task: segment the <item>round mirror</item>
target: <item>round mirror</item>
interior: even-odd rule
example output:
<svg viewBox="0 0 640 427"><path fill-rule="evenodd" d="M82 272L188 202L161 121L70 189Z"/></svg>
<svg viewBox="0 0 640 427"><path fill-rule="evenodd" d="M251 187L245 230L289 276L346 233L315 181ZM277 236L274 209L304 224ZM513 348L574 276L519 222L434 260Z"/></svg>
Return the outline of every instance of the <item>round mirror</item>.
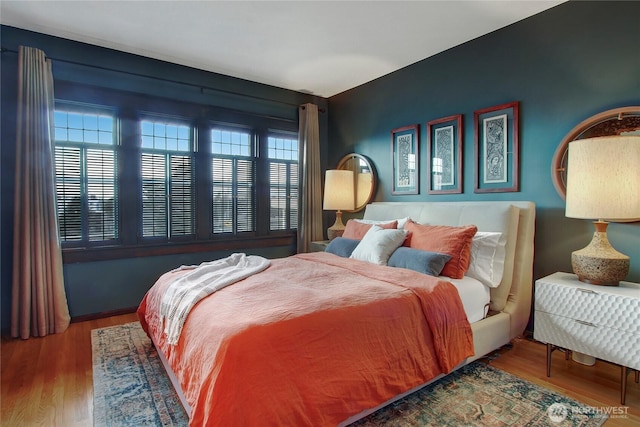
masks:
<svg viewBox="0 0 640 427"><path fill-rule="evenodd" d="M621 135L636 135L640 134L640 106L631 106L609 110L595 115L585 120L572 129L561 142L556 150L552 162L552 173L553 183L559 195L564 199L566 198L566 185L568 150L568 146L570 142L575 140L602 136Z"/></svg>
<svg viewBox="0 0 640 427"><path fill-rule="evenodd" d="M348 212L357 212L363 209L372 199L375 193L377 179L375 169L369 159L362 155L352 153L344 156L338 164L337 169L342 170L350 170L354 172L355 209L345 211Z"/></svg>

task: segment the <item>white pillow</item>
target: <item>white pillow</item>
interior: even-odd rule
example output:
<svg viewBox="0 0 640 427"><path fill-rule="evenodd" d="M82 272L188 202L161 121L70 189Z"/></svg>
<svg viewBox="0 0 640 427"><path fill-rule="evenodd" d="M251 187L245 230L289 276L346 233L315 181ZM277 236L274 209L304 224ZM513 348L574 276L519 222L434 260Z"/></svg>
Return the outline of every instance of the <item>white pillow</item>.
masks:
<svg viewBox="0 0 640 427"><path fill-rule="evenodd" d="M473 238L471 248L470 265L466 275L480 281L485 285L491 288L498 287L501 282L504 270L506 250L505 251L506 238L502 238L503 234L499 232L477 232Z"/></svg>
<svg viewBox="0 0 640 427"><path fill-rule="evenodd" d="M365 224L386 224L395 221L397 221L397 228L399 229L403 229L405 224L411 218L407 217L402 218L387 220L373 220L359 219L355 219L355 221Z"/></svg>
<svg viewBox="0 0 640 427"><path fill-rule="evenodd" d="M351 254L350 258L361 260L380 265L386 265L391 255L404 241L407 235L407 231L402 229L384 229L374 224L367 232Z"/></svg>

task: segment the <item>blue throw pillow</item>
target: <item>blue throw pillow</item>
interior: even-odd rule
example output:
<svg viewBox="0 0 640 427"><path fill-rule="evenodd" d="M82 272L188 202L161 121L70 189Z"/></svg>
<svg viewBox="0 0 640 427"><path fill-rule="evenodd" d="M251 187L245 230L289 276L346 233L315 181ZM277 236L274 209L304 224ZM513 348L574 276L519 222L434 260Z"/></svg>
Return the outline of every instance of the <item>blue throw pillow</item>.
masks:
<svg viewBox="0 0 640 427"><path fill-rule="evenodd" d="M409 269L422 273L434 276L439 276L446 263L451 259L450 255L439 253L426 251L405 247L398 247L391 256L388 262L388 266Z"/></svg>
<svg viewBox="0 0 640 427"><path fill-rule="evenodd" d="M330 242L324 252L329 252L341 257L349 258L356 247L359 244L360 240L351 239L340 237L336 237Z"/></svg>

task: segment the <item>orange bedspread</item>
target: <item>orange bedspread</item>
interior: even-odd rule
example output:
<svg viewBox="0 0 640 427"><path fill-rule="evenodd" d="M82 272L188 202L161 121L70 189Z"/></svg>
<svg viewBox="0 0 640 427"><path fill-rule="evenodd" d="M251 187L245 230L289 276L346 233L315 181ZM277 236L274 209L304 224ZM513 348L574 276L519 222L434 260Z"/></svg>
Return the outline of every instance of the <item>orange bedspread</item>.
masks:
<svg viewBox="0 0 640 427"><path fill-rule="evenodd" d="M165 273L145 296L138 309L141 324L167 358L191 407L190 426L333 426L364 410L375 407L395 396L450 370L473 353L472 334L456 290L450 283L408 270L379 266L326 253L313 253L272 260L272 265L264 271L220 290L199 302L189 314L177 346L167 345L159 318L160 301L165 288L180 272Z"/></svg>

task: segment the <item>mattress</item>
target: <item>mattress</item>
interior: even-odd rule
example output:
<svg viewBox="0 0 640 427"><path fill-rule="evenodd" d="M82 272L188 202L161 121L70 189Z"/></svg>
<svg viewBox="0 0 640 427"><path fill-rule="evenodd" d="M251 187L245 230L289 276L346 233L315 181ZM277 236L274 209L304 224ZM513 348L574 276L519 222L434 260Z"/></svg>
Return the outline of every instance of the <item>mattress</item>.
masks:
<svg viewBox="0 0 640 427"><path fill-rule="evenodd" d="M464 310L467 316L469 323L473 323L483 319L486 315L488 311L488 305L490 301L490 289L486 286L476 279L466 276L461 279L452 279L448 277L442 276L439 278L451 282L457 290L463 305Z"/></svg>

